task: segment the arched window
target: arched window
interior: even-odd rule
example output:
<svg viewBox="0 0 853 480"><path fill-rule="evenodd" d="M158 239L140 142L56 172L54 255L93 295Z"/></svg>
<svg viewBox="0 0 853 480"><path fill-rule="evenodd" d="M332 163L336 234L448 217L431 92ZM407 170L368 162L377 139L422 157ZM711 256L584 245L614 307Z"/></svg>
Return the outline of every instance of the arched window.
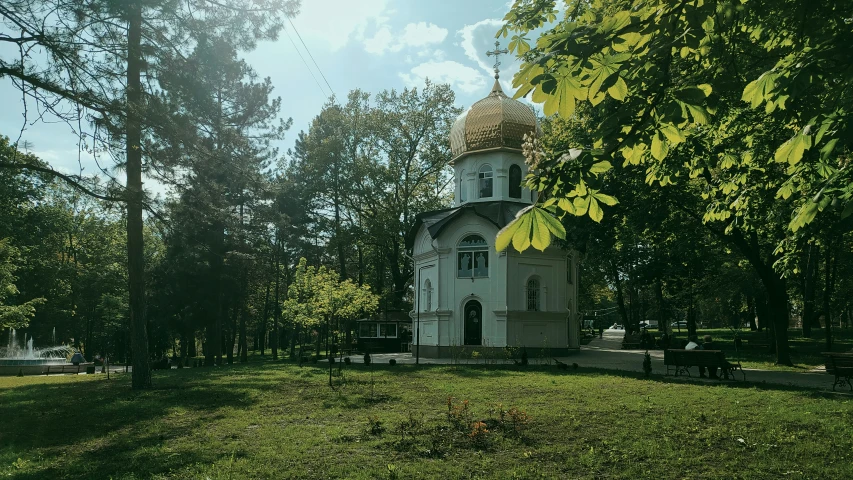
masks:
<svg viewBox="0 0 853 480"><path fill-rule="evenodd" d="M489 247L485 240L480 235L467 235L459 244L457 250L457 278L480 278L489 276Z"/></svg>
<svg viewBox="0 0 853 480"><path fill-rule="evenodd" d="M459 181L460 197L460 202L467 202L466 181L466 174L465 170L462 170Z"/></svg>
<svg viewBox="0 0 853 480"><path fill-rule="evenodd" d="M526 311L541 311L540 300L541 295L540 292L540 281L536 278L530 278L527 283L526 293L527 305Z"/></svg>
<svg viewBox="0 0 853 480"><path fill-rule="evenodd" d="M488 198L493 196L493 171L490 165L482 165L479 170L479 198Z"/></svg>
<svg viewBox="0 0 853 480"><path fill-rule="evenodd" d="M423 305L422 311L431 311L432 309L431 301L432 297L432 289L430 280L426 279L424 282L423 287L422 297L426 299Z"/></svg>
<svg viewBox="0 0 853 480"><path fill-rule="evenodd" d="M509 198L516 198L520 199L522 197L521 176L521 168L517 165L512 165L509 170Z"/></svg>

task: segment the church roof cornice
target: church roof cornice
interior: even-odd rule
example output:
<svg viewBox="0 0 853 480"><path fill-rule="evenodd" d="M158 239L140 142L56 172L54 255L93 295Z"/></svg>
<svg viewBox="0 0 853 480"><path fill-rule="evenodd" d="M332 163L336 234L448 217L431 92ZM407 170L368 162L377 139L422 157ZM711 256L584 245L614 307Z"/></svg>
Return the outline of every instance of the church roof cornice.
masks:
<svg viewBox="0 0 853 480"><path fill-rule="evenodd" d="M416 216L416 221L406 238L406 249L412 249L418 232L421 226L425 226L431 238L435 239L451 224L466 213L472 213L486 220L501 229L511 222L522 209L531 205L521 202L500 200L500 201L466 203L458 206L440 210L424 212Z"/></svg>

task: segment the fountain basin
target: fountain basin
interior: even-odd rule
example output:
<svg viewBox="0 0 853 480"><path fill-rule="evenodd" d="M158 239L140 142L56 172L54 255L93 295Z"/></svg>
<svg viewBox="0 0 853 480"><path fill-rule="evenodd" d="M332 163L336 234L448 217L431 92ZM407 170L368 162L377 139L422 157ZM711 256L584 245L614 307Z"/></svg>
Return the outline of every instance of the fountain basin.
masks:
<svg viewBox="0 0 853 480"><path fill-rule="evenodd" d="M64 359L56 359L44 358L28 359L6 358L0 358L0 366L13 366L36 365L59 365L67 363Z"/></svg>
<svg viewBox="0 0 853 480"><path fill-rule="evenodd" d="M62 361L51 361L43 359L30 360L12 359L0 359L0 376L33 375L44 375L66 373L85 373L88 367L95 366L92 362L81 363L76 365Z"/></svg>

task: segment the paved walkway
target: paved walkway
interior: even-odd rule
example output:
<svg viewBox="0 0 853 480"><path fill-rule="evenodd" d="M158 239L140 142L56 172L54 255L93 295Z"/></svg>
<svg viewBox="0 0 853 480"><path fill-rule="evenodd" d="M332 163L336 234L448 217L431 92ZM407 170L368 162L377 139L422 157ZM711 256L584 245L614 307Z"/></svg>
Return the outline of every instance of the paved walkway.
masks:
<svg viewBox="0 0 853 480"><path fill-rule="evenodd" d="M579 365L609 369L632 371L642 371L642 362L645 351L635 350L621 350L621 341L625 331L609 329L604 332L603 339L595 338L587 345L583 346L578 354L572 357ZM765 370L745 368L747 382L786 385L832 390L832 376L826 374L823 368L810 372L794 372ZM663 362L663 350L650 350L653 372L660 373L666 372L666 368ZM703 380L698 378L697 369L691 369L692 379ZM713 382L718 382L718 380L707 379L702 381ZM736 372L738 380L742 379L740 372Z"/></svg>
<svg viewBox="0 0 853 480"><path fill-rule="evenodd" d="M621 350L621 341L625 331L609 329L605 331L601 339L595 338L587 345L582 346L579 352L570 356L557 358L563 363L576 363L583 367L638 372L642 372L642 364L645 351L637 350ZM832 389L832 377L821 368L811 372L793 372L751 369L744 369L748 383L785 385L828 390ZM374 364L387 364L392 357L400 364L415 364L414 353L391 353L389 354L372 354L371 358ZM663 361L663 350L650 350L653 373L664 374L666 370ZM420 358L420 364L451 364L450 359ZM691 380L710 382L720 382L713 379L699 379L696 369L691 370ZM363 363L362 355L354 355L350 357L353 363ZM741 373L737 372L737 382L730 383L743 383ZM839 388L840 392L848 387Z"/></svg>

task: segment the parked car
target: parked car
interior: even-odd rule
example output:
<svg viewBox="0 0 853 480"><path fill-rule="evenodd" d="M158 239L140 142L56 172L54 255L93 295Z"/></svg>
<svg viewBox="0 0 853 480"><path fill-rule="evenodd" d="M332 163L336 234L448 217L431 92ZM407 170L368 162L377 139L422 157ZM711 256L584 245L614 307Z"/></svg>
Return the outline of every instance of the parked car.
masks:
<svg viewBox="0 0 853 480"><path fill-rule="evenodd" d="M657 324L653 324L646 322L641 322L638 326L642 329L657 329L658 327L658 325Z"/></svg>
<svg viewBox="0 0 853 480"><path fill-rule="evenodd" d="M687 322L685 321L676 321L678 322L673 322L671 325L671 327L676 328L687 328Z"/></svg>
<svg viewBox="0 0 853 480"><path fill-rule="evenodd" d="M624 328L622 324L615 324L610 328L618 330L622 330Z"/></svg>

